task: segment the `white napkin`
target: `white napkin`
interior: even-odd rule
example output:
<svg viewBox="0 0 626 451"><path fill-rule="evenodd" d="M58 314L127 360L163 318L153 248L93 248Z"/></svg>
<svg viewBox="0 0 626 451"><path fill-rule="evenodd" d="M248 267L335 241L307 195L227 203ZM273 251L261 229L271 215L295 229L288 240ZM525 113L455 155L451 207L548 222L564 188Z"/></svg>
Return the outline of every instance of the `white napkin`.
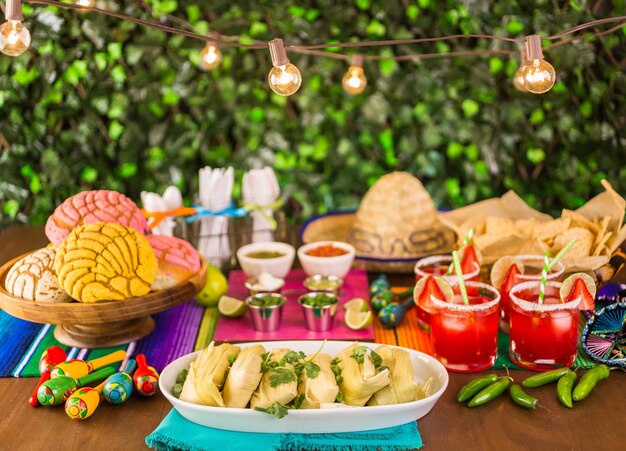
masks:
<svg viewBox="0 0 626 451"><path fill-rule="evenodd" d="M232 167L227 169L206 167L201 169L199 175L200 186L199 200L201 206L212 211L219 211L227 208L232 203L232 190L234 179L234 171ZM201 218L200 236L198 242L198 249L205 257L209 263L220 266L231 258L232 254L229 241L228 230L229 218L224 216Z"/></svg>
<svg viewBox="0 0 626 451"><path fill-rule="evenodd" d="M276 201L280 196L280 190L275 173L271 167L266 167L262 169L254 169L247 172L243 175L242 193L242 197L245 204L269 205ZM253 221L253 227L252 242L266 242L274 240L274 233L271 229L271 225L267 218L273 216L272 208L264 210L265 216L260 211L253 211L251 214Z"/></svg>
<svg viewBox="0 0 626 451"><path fill-rule="evenodd" d="M162 196L157 193L142 191L141 194L141 198L144 209L148 212L164 212L183 206L183 201L182 196L178 188L172 185L165 190ZM175 226L175 219L169 216L159 223L156 227L152 228L152 233L154 234L172 236Z"/></svg>

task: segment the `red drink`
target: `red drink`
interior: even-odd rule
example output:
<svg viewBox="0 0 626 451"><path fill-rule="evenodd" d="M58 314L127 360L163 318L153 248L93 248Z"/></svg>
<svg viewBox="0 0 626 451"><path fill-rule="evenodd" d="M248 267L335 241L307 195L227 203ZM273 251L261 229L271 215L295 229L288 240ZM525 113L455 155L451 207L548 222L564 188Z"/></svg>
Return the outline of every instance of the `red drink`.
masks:
<svg viewBox="0 0 626 451"><path fill-rule="evenodd" d="M451 286L456 294L458 291L458 280L456 275L452 273L448 273L452 261L452 257L447 255L440 255L420 259L415 266L416 281L431 275L435 275L444 278ZM428 333L430 330L430 321L434 308L430 300L431 294L428 290L424 290L416 300L418 320L418 324L421 329ZM462 274L464 281L476 281L480 270L480 265L475 261L473 265L474 271ZM443 300L440 295L439 300Z"/></svg>
<svg viewBox="0 0 626 451"><path fill-rule="evenodd" d="M500 295L496 289L488 285L476 282L467 282L467 288L477 294L468 295L469 305L464 305L460 295L455 294L452 304L432 297L431 301L435 307L435 312L431 318L431 337L435 357L449 370L459 372L469 372L480 371L490 368L495 361L497 354L498 316L498 306Z"/></svg>
<svg viewBox="0 0 626 451"><path fill-rule="evenodd" d="M510 332L510 357L513 362L522 367L538 371L548 371L556 368L569 367L575 362L578 342L578 326L579 312L578 308L582 297L566 303L561 303L559 292L562 283L556 282L548 282L543 305L538 303L539 291L539 282L526 282L515 286L511 291Z"/></svg>
<svg viewBox="0 0 626 451"><path fill-rule="evenodd" d="M515 258L523 264L524 270L522 274L515 273L508 279L506 277L500 289L501 298L500 305L500 327L503 332L509 333L510 310L510 290L516 285L525 282L537 281L538 284L541 279L541 274L545 257L537 255L522 255ZM564 270L563 264L559 262L548 272L547 280L551 280L556 281L560 280Z"/></svg>

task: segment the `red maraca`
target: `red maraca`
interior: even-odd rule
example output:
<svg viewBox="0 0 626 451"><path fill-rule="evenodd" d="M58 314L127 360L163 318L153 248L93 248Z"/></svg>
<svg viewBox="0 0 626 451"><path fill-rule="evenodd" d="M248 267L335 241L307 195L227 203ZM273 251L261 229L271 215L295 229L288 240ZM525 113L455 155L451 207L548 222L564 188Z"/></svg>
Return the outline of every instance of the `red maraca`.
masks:
<svg viewBox="0 0 626 451"><path fill-rule="evenodd" d="M158 387L159 374L152 366L148 366L146 358L144 354L140 354L136 356L136 360L138 367L134 374L133 379L138 393L144 396L151 396L155 394Z"/></svg>
<svg viewBox="0 0 626 451"><path fill-rule="evenodd" d="M40 404L37 398L37 393L40 386L45 382L50 379L51 370L60 363L66 360L67 356L65 350L58 346L50 346L42 354L39 363L39 369L41 376L34 390L29 399L29 405L36 407L40 405Z"/></svg>

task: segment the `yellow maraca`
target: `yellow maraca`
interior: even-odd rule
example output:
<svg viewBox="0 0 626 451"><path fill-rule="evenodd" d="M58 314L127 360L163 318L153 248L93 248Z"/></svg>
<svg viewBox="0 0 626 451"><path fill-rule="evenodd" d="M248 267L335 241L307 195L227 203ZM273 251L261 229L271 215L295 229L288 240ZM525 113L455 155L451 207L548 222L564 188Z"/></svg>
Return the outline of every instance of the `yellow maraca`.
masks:
<svg viewBox="0 0 626 451"><path fill-rule="evenodd" d="M97 408L100 402L100 396L103 390L106 380L94 388L88 387L81 388L73 393L65 402L65 412L71 419L81 421L90 417Z"/></svg>
<svg viewBox="0 0 626 451"><path fill-rule="evenodd" d="M61 376L65 376L75 378L75 379L84 377L96 369L106 366L110 364L123 361L126 357L126 350L119 350L112 353L89 361L79 360L69 360L56 365L51 372L51 379Z"/></svg>

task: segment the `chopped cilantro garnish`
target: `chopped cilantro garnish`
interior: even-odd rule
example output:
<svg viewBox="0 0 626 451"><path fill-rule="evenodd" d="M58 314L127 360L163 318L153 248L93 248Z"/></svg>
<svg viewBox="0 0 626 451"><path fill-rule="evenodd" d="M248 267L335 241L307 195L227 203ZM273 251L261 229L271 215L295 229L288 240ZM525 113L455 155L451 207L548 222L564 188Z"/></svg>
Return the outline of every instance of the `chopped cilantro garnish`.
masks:
<svg viewBox="0 0 626 451"><path fill-rule="evenodd" d="M276 402L269 407L270 408L265 408L255 407L255 410L269 414L274 416L279 419L283 418L288 414L288 410L278 402Z"/></svg>
<svg viewBox="0 0 626 451"><path fill-rule="evenodd" d="M282 367L278 367L270 369L274 374L270 375L269 380L271 387L275 388L280 385L292 382L297 382L298 378L297 374L293 369Z"/></svg>

